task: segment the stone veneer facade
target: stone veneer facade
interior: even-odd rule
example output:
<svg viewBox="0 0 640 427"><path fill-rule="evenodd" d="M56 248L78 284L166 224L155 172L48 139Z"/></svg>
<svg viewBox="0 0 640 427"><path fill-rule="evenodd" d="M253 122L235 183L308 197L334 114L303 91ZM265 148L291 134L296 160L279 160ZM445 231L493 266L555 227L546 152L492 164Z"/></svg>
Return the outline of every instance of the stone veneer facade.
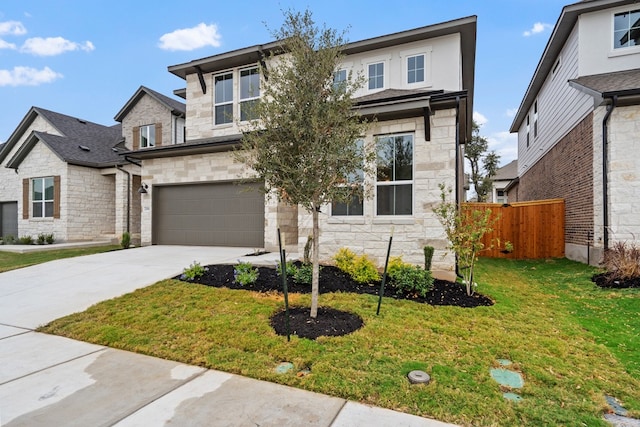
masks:
<svg viewBox="0 0 640 427"><path fill-rule="evenodd" d="M122 134L125 139L125 144L128 149L133 149L133 131L134 127L156 124L161 123L162 127L161 144L157 145L168 145L172 143L172 124L172 116L170 111L167 107L148 95L144 95L138 101L122 120Z"/></svg>

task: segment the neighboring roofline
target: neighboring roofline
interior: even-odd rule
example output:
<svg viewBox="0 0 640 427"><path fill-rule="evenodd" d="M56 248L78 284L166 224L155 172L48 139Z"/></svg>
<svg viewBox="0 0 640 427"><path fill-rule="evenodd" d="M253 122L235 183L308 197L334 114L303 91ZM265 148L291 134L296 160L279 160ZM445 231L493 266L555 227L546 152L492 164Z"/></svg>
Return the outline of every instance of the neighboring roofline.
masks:
<svg viewBox="0 0 640 427"><path fill-rule="evenodd" d="M242 134L235 134L226 136L209 138L189 141L181 144L177 144L167 145L120 153L121 157L141 160L197 154L203 154L217 152L231 151L240 145Z"/></svg>
<svg viewBox="0 0 640 427"><path fill-rule="evenodd" d="M57 132L62 133L40 113L38 107L32 106L7 140L2 146L0 150L0 162L3 162L20 138L40 114Z"/></svg>
<svg viewBox="0 0 640 427"><path fill-rule="evenodd" d="M522 100L517 113L510 128L511 133L518 132L554 64L556 59L561 51L574 28L579 16L582 14L612 8L637 2L637 0L583 0L583 1L565 6L562 11L556 23L531 80Z"/></svg>
<svg viewBox="0 0 640 427"><path fill-rule="evenodd" d="M507 191L507 192L511 189L517 184L519 183L519 177L517 177L513 179L504 187L503 191Z"/></svg>
<svg viewBox="0 0 640 427"><path fill-rule="evenodd" d="M144 86L140 86L134 94L125 104L116 115L114 118L116 122L121 122L124 118L137 103L145 94L151 97L161 104L168 108L172 114L183 116L185 115L185 111L180 111L175 108L163 99L157 95L165 96L150 89ZM181 101L173 100L178 103ZM185 108L186 111L186 105Z"/></svg>

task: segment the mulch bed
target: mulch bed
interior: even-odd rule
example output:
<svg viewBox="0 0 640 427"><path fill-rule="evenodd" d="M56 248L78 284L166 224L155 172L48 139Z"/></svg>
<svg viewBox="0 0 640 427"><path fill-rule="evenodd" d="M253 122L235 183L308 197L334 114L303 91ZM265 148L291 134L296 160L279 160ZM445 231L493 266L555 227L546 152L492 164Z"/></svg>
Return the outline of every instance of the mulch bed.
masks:
<svg viewBox="0 0 640 427"><path fill-rule="evenodd" d="M640 288L640 277L636 278L628 279L620 279L607 273L603 273L592 276L592 281L600 287L605 288Z"/></svg>
<svg viewBox="0 0 640 427"><path fill-rule="evenodd" d="M320 306L316 320L311 318L309 308L291 307L289 313L291 335L312 339L322 336L336 336L348 334L362 327L363 321L358 315ZM436 306L455 306L469 308L481 306L490 306L495 303L486 296L476 293L472 296L468 296L464 287L459 284L435 279L433 288L424 298L416 295L397 295L387 285L383 296L398 299L404 299ZM208 266L205 274L192 282L208 286L260 292L282 292L282 279L277 274L275 268L258 267L259 277L255 283L243 286L234 281L234 265L217 264ZM379 295L380 282L369 285L364 285L354 282L349 275L333 266L321 266L319 293L347 292L361 294ZM284 310L275 314L271 320L271 324L278 335L286 335ZM290 279L287 282L289 293L311 293L311 286L297 283Z"/></svg>

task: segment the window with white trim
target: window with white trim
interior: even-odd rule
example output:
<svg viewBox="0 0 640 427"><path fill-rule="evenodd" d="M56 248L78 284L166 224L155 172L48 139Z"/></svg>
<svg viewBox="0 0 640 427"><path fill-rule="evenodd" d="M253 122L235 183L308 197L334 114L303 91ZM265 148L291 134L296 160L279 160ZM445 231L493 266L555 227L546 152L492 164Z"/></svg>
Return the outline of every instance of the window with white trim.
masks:
<svg viewBox="0 0 640 427"><path fill-rule="evenodd" d="M424 82L425 80L425 55L407 56L407 83L410 84Z"/></svg>
<svg viewBox="0 0 640 427"><path fill-rule="evenodd" d="M53 217L54 215L54 177L44 177L42 178L36 178L32 179L32 217L36 218Z"/></svg>
<svg viewBox="0 0 640 427"><path fill-rule="evenodd" d="M384 62L377 62L379 63L368 64L368 89L370 90L384 88Z"/></svg>
<svg viewBox="0 0 640 427"><path fill-rule="evenodd" d="M345 69L340 69L334 73L334 78L333 82L334 90L339 90L345 83L347 79L347 70Z"/></svg>
<svg viewBox="0 0 640 427"><path fill-rule="evenodd" d="M533 125L533 133L535 139L538 135L538 108L537 99L534 103Z"/></svg>
<svg viewBox="0 0 640 427"><path fill-rule="evenodd" d="M411 215L413 203L413 146L414 138L413 134L397 134L378 137L377 143L376 203L376 211L378 216L395 215Z"/></svg>
<svg viewBox="0 0 640 427"><path fill-rule="evenodd" d="M214 105L214 124L217 125L232 123L233 121L233 73L227 73L225 74L214 76Z"/></svg>
<svg viewBox="0 0 640 427"><path fill-rule="evenodd" d="M154 147L156 144L156 138L155 131L156 127L154 123L149 125L140 126L139 131L139 147L142 148Z"/></svg>
<svg viewBox="0 0 640 427"><path fill-rule="evenodd" d="M640 45L640 9L633 10L614 14L613 44L613 48L616 49L631 47Z"/></svg>
<svg viewBox="0 0 640 427"><path fill-rule="evenodd" d="M259 101L260 95L260 75L257 67L241 70L240 71L240 120L245 121L252 120L257 118L256 114L255 107Z"/></svg>
<svg viewBox="0 0 640 427"><path fill-rule="evenodd" d="M332 202L331 216L363 216L363 200L361 196L353 195L348 202ZM364 172L362 168L353 173L347 177L347 181L345 185L352 186L361 186L361 194L363 190ZM361 138L356 141L357 151L361 153L364 146L364 142Z"/></svg>
<svg viewBox="0 0 640 427"><path fill-rule="evenodd" d="M527 115L526 120L526 147L528 148L530 145L530 117L531 116Z"/></svg>

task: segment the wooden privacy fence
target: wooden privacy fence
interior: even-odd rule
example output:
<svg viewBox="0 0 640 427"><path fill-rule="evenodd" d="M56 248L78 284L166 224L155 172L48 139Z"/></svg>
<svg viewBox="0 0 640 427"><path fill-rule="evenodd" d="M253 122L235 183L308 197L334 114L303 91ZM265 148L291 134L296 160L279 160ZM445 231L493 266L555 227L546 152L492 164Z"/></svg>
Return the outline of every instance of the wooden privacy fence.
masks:
<svg viewBox="0 0 640 427"><path fill-rule="evenodd" d="M483 241L485 247L489 247L494 239L500 239L500 248L496 243L493 249L483 251L480 256L496 258L531 259L551 258L564 257L565 240L564 236L565 218L564 199L551 199L547 200L524 202L518 202L510 204L476 203L462 203L462 209L491 209L493 219L499 214L499 218L493 225L493 232L485 234ZM513 251L509 253L501 252L507 240L513 244Z"/></svg>

